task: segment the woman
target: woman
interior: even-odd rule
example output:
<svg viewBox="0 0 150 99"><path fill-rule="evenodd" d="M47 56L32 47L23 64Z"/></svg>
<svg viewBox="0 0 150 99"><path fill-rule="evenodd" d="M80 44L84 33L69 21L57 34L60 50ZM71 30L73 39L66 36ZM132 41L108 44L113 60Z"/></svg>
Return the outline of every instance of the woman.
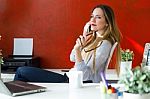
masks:
<svg viewBox="0 0 150 99"><path fill-rule="evenodd" d="M70 55L70 60L74 62L75 62L75 64L74 68L75 68L80 71L83 71L83 80L85 81L92 80L92 82L97 83L100 81L101 81L100 72L104 72L109 54L111 50L112 45L116 42L120 43L120 33L116 24L113 10L108 6L106 5L97 5L92 11L91 17L89 22L85 25L83 35L80 35L78 39L77 37L76 43ZM18 80L36 82L53 82L51 83L57 82L55 83L62 82L68 82L68 77L65 75L63 75L48 71L37 68L29 67L19 67L17 71L14 80ZM118 55L117 62L116 66L119 66L120 59L119 50L119 43L117 48L118 50Z"/></svg>

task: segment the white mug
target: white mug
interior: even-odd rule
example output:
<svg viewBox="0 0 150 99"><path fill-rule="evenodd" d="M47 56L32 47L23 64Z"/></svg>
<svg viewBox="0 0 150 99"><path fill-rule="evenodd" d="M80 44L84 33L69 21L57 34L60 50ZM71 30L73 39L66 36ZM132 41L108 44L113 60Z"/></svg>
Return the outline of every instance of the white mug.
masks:
<svg viewBox="0 0 150 99"><path fill-rule="evenodd" d="M83 85L83 72L82 71L78 71L74 70L75 71L69 71L69 87L72 88L81 88Z"/></svg>

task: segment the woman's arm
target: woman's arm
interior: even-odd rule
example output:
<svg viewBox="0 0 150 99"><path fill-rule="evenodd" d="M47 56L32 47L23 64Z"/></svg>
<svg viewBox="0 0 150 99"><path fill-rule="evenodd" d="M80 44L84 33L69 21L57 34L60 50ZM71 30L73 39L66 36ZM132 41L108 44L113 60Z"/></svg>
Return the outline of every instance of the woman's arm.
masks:
<svg viewBox="0 0 150 99"><path fill-rule="evenodd" d="M88 39L86 35L87 35L87 29L89 28L90 24L91 23L87 22L84 27L83 31L83 35L80 35L78 39L77 38L76 43L72 51L71 52L70 57L70 61L75 62L75 61L80 62L82 61L81 50L81 49L85 44L87 39ZM75 59L76 56L76 61ZM82 44L81 45L81 43L82 43Z"/></svg>
<svg viewBox="0 0 150 99"><path fill-rule="evenodd" d="M105 40L104 40L100 47L99 46L96 50L95 59L95 64L96 70L100 68L105 68L101 65L104 65L106 63L109 56L109 54L111 50L112 45L111 44L109 41ZM76 68L79 70L85 70L85 68L88 68L88 70L90 66L92 69L93 63L94 54L93 54L87 64L86 65L83 59L81 62L75 62ZM86 66L87 65L89 66Z"/></svg>
<svg viewBox="0 0 150 99"><path fill-rule="evenodd" d="M75 52L73 48L70 55L70 60L71 62L75 62Z"/></svg>
<svg viewBox="0 0 150 99"><path fill-rule="evenodd" d="M109 56L109 54L111 50L112 45L111 44L109 41L105 40L104 40L100 47L98 47L96 51L95 62L95 72L97 72L104 71L105 69L107 60ZM84 80L88 80L91 76L93 73L93 62L94 54L93 54L88 62L89 63L85 63L85 61L83 60L80 62L75 62L75 68L78 70L83 71L84 76ZM73 57L73 52L72 55ZM75 60L75 57L74 58Z"/></svg>

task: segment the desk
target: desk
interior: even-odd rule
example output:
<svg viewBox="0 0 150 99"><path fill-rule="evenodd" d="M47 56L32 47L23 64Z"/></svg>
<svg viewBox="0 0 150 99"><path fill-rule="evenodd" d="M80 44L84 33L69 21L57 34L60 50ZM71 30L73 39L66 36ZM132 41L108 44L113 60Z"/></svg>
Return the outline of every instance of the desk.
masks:
<svg viewBox="0 0 150 99"><path fill-rule="evenodd" d="M106 72L106 79L109 80L118 80L119 78L117 75L116 70L114 69L107 69ZM4 82L7 81L12 81L15 75L15 74L2 73L1 75L2 79ZM66 73L61 71L63 70L67 70L65 69L47 69L45 70L49 70L57 73L63 74Z"/></svg>
<svg viewBox="0 0 150 99"><path fill-rule="evenodd" d="M69 84L67 83L37 83L35 84L41 85L47 87L47 91L46 92L31 94L22 96L14 97L8 96L4 94L0 94L1 99L105 99L100 97L102 97L102 95L100 93L100 87L99 83L88 83L84 84L82 88L74 89L69 88Z"/></svg>

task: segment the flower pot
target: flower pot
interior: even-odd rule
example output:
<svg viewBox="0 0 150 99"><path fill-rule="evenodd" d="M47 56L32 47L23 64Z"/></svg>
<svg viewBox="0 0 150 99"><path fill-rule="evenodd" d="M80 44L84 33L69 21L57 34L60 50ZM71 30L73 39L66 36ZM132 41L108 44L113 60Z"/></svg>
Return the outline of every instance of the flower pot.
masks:
<svg viewBox="0 0 150 99"><path fill-rule="evenodd" d="M127 70L127 69L131 69L132 67L132 61L124 61L126 62L121 62L120 69L120 75L125 74Z"/></svg>
<svg viewBox="0 0 150 99"><path fill-rule="evenodd" d="M123 92L123 99L149 99L150 97L150 93L146 94L135 94L131 93Z"/></svg>

